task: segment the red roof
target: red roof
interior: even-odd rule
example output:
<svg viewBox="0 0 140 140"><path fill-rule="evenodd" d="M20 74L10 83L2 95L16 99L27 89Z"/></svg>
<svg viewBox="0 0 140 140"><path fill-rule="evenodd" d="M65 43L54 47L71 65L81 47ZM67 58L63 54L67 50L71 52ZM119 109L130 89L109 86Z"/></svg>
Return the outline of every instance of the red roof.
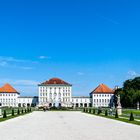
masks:
<svg viewBox="0 0 140 140"><path fill-rule="evenodd" d="M51 78L53 79L49 79L49 80L42 83L43 84L49 85L50 84L55 84L56 85L57 84L62 85L60 84L66 85L70 85L70 84L58 78Z"/></svg>
<svg viewBox="0 0 140 140"><path fill-rule="evenodd" d="M113 89L112 91L110 88L103 84L100 84L99 86L92 91L92 93L113 93Z"/></svg>
<svg viewBox="0 0 140 140"><path fill-rule="evenodd" d="M8 84L6 84L0 88L0 93L18 93L11 85L7 83Z"/></svg>

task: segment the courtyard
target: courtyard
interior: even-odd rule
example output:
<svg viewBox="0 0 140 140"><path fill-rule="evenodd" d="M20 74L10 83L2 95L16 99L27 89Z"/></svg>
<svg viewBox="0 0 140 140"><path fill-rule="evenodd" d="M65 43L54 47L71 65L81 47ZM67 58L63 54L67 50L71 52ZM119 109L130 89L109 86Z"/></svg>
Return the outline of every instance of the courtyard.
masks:
<svg viewBox="0 0 140 140"><path fill-rule="evenodd" d="M69 112L65 111L59 112L55 111L43 112L38 111L27 115L18 117L14 119L11 119L7 121L3 122L0 123L0 140L32 140L30 139L37 140L94 140L92 139L99 140L116 140L120 139L127 140L138 140L140 136L140 127L135 125L129 124L122 122L109 119L103 118L96 116L79 112Z"/></svg>

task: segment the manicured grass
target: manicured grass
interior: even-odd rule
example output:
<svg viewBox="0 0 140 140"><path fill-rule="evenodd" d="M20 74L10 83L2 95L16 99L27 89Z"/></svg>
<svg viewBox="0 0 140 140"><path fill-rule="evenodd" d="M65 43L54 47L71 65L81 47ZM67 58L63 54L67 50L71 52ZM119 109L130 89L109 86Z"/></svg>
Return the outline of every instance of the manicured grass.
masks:
<svg viewBox="0 0 140 140"><path fill-rule="evenodd" d="M135 124L135 125L140 125L140 121L136 121L135 119L134 121L129 121L130 118L129 117L131 115L129 114L130 115L124 118L121 118L121 116L119 118L115 118L114 114L113 116L109 116L109 115L108 116L105 116L105 114L104 111L101 114L98 114L97 110L96 110L95 114L92 113L89 113L89 112L84 112L84 113L87 113L91 115L99 116L99 117L104 117L104 118L112 119L117 121L121 121L126 123ZM128 113L128 112L127 112ZM130 113L131 113L131 112ZM136 119L137 119L137 118Z"/></svg>
<svg viewBox="0 0 140 140"><path fill-rule="evenodd" d="M131 112L135 115L140 115L140 110L128 109L123 109L123 114L130 114Z"/></svg>
<svg viewBox="0 0 140 140"><path fill-rule="evenodd" d="M0 122L1 122L11 119L21 116L31 113L32 112L27 112L29 113L24 113L19 115L11 116L7 116L7 118L0 118Z"/></svg>
<svg viewBox="0 0 140 140"><path fill-rule="evenodd" d="M2 117L1 115L0 122L4 121L17 117L31 113L32 111L29 110L29 113L27 108L25 113L25 108L3 108L2 109L2 115L4 111L5 109L7 117L5 118L3 118L3 114ZM12 116L12 110L14 109L14 116ZM19 109L19 113L18 115L18 111ZM22 110L23 110L23 111L22 112Z"/></svg>

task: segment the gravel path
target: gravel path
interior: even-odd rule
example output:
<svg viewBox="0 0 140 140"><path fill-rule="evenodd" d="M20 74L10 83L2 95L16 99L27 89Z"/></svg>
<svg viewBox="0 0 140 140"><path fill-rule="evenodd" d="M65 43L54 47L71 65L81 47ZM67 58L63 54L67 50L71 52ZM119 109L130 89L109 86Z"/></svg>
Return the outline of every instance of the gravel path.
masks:
<svg viewBox="0 0 140 140"><path fill-rule="evenodd" d="M133 125L117 121L86 114L79 112L35 112L30 114L13 119L3 122L0 123L0 140L139 140L140 138L140 126Z"/></svg>

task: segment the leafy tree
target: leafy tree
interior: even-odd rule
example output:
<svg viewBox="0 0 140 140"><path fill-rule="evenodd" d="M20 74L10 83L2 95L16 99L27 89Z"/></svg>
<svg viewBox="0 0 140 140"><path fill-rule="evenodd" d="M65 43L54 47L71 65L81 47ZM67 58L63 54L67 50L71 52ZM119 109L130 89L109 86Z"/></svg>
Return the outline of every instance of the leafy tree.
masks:
<svg viewBox="0 0 140 140"><path fill-rule="evenodd" d="M115 118L119 118L117 109L115 113Z"/></svg>
<svg viewBox="0 0 140 140"><path fill-rule="evenodd" d="M12 116L14 116L15 115L14 110L13 108L12 110Z"/></svg>
<svg viewBox="0 0 140 140"><path fill-rule="evenodd" d="M17 114L20 115L20 110L18 108Z"/></svg>
<svg viewBox="0 0 140 140"><path fill-rule="evenodd" d="M3 118L7 118L7 114L5 109L4 111L3 116Z"/></svg>
<svg viewBox="0 0 140 140"><path fill-rule="evenodd" d="M136 107L138 101L139 103L140 101L140 77L135 77L137 78L127 80L124 82L123 87L115 91L114 102L116 108L117 104L117 95L120 95L121 99L122 108L123 107L127 108L130 107Z"/></svg>
<svg viewBox="0 0 140 140"><path fill-rule="evenodd" d="M97 113L96 112L95 108L94 110L93 108L93 114Z"/></svg>
<svg viewBox="0 0 140 140"><path fill-rule="evenodd" d="M134 121L134 117L132 112L131 111L130 118L129 120L131 121Z"/></svg>
<svg viewBox="0 0 140 140"><path fill-rule="evenodd" d="M105 110L105 116L108 116L108 110Z"/></svg>

